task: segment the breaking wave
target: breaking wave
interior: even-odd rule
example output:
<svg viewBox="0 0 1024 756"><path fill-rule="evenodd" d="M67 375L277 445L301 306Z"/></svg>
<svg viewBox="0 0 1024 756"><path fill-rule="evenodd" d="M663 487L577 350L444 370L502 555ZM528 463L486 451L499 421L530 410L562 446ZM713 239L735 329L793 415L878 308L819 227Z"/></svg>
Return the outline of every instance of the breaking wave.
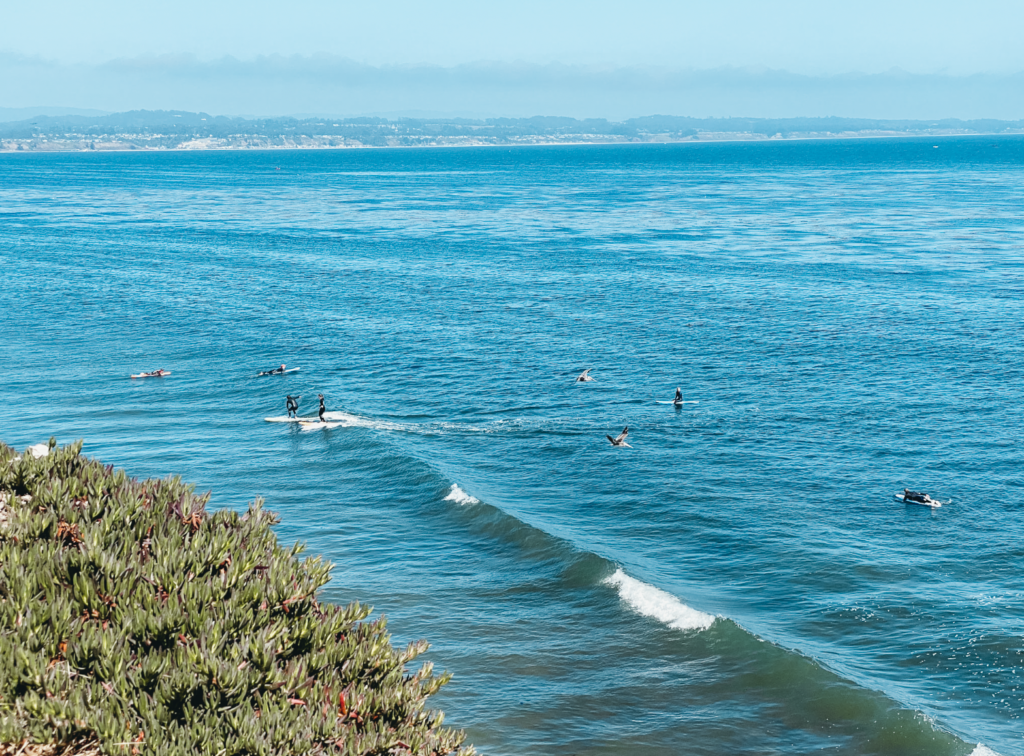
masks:
<svg viewBox="0 0 1024 756"><path fill-rule="evenodd" d="M620 598L639 614L655 619L671 628L682 630L706 630L713 624L716 618L712 615L691 608L672 595L655 587L626 575L622 569L617 569L615 573L605 579L604 583L617 587Z"/></svg>
<svg viewBox="0 0 1024 756"><path fill-rule="evenodd" d="M451 488L448 494L443 500L450 501L463 505L480 504L480 500L464 491L456 484L452 484Z"/></svg>

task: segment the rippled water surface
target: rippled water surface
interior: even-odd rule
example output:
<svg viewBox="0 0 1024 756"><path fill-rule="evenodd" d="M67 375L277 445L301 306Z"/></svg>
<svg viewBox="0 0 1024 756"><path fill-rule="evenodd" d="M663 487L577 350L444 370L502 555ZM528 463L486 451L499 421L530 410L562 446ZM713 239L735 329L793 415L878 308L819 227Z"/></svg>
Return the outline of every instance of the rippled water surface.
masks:
<svg viewBox="0 0 1024 756"><path fill-rule="evenodd" d="M456 676L436 702L485 754L918 754L1024 754L1024 517L1021 384L1024 374L1024 138L1003 138L620 147L0 156L0 439L20 448L53 435L138 476L180 474L230 508L262 495L284 517L278 532L337 563L329 599L367 601L388 616L397 642L428 637L432 662ZM338 426L325 430L263 421L284 414L284 394L301 394L301 413L314 414L319 391ZM921 488L947 504L935 510L896 503L893 492ZM128 374L160 367L173 371L166 379L130 380ZM280 362L302 369L288 376L254 377ZM631 448L614 448L604 439L627 426ZM678 385L690 405L666 405ZM573 383L586 367L596 380Z"/></svg>

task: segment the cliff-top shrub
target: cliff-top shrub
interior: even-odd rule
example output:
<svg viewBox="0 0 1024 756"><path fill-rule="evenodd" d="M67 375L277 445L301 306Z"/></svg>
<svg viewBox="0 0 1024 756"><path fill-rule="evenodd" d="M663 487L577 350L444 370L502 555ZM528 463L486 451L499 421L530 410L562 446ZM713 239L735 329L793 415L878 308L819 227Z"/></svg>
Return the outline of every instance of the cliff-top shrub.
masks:
<svg viewBox="0 0 1024 756"><path fill-rule="evenodd" d="M256 501L244 516L232 511L206 512L205 500L177 478L138 481L80 455L81 443L59 449L51 438L49 455L20 457L0 443L0 744L82 744L109 754L208 754L214 756L289 754L471 754L473 749L460 747L465 734L441 727L443 714L425 709L426 699L448 681L448 675L435 676L429 663L413 673L406 666L428 647L421 641L400 652L392 647L383 619L365 622L369 609L356 603L341 607L318 603L317 592L329 579L330 565L317 558L298 559L302 547L281 548L271 528L276 519Z"/></svg>

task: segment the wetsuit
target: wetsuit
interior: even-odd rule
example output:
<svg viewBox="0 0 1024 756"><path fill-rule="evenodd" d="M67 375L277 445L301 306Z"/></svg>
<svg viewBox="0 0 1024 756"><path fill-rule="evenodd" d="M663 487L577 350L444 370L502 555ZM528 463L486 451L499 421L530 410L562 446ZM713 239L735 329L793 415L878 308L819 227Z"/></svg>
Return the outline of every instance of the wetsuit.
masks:
<svg viewBox="0 0 1024 756"><path fill-rule="evenodd" d="M286 397L286 405L289 417L295 417L297 412L298 406L297 400L290 395Z"/></svg>
<svg viewBox="0 0 1024 756"><path fill-rule="evenodd" d="M318 413L320 422L326 422L324 415L325 415L325 401L322 395L319 398L319 411Z"/></svg>
<svg viewBox="0 0 1024 756"><path fill-rule="evenodd" d="M682 401L682 397L681 390L677 388L675 397L674 402L679 403Z"/></svg>

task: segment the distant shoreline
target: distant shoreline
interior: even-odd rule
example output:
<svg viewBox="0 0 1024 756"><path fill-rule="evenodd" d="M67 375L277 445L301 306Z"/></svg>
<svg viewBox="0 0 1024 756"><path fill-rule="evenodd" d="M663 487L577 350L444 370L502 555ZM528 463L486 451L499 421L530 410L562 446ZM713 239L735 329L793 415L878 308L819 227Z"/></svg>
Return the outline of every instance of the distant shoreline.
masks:
<svg viewBox="0 0 1024 756"><path fill-rule="evenodd" d="M182 111L133 111L102 116L40 116L16 122L0 123L0 152L54 152L362 149L366 148L564 146L623 144L683 144L713 142L757 142L909 137L993 136L1003 134L1024 134L1024 121L938 119L933 121L848 118L700 118L654 115L613 122L603 119L578 119L566 117L496 118L481 120L450 118L388 120L383 118L234 118Z"/></svg>
<svg viewBox="0 0 1024 756"><path fill-rule="evenodd" d="M368 144L351 142L338 144L316 137L274 144L269 140L252 139L240 135L238 139L191 139L175 145L155 145L114 138L109 140L77 138L31 139L0 139L0 153L9 154L133 152L192 152L295 151L454 148L503 148L520 147L669 145L715 143L772 143L806 141L835 141L857 139L983 137L1024 136L1024 128L997 132L949 131L923 131L919 132L873 131L835 133L794 133L770 136L745 132L713 132L681 137L653 135L649 138L610 138L605 135L594 135L590 140L581 134L564 140L541 136L520 138L513 141L491 141L467 139L426 139L413 143Z"/></svg>

